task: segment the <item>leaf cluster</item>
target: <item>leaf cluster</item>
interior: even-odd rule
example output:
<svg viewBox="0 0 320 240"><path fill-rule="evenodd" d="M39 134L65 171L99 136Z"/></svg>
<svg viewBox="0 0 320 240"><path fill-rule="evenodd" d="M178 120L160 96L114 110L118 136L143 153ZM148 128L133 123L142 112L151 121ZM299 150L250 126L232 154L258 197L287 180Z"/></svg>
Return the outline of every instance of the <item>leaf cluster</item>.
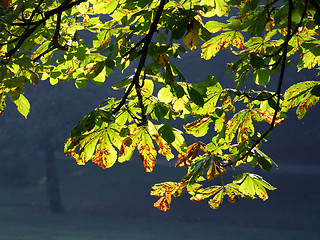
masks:
<svg viewBox="0 0 320 240"><path fill-rule="evenodd" d="M62 0L58 1L46 0L30 1L16 0L9 4L5 1L0 9L0 70L1 114L5 109L6 96L12 100L21 114L27 117L30 106L22 90L27 85L49 80L53 86L66 81L74 81L77 88L84 88L90 80L99 86L107 81L111 82L113 89L123 93L120 99L109 97L88 114L73 128L65 146L65 152L75 158L78 164L85 164L91 160L103 168L109 168L117 162L129 161L136 148L146 172L152 172L159 153L169 160L178 155L176 166L188 168L180 183L168 182L155 185L150 194L160 197L154 206L164 211L169 210L172 196L180 196L185 188L195 202L211 197L209 204L212 209L219 207L224 196L228 196L230 202L235 203L239 197L250 198L257 196L264 200L268 198L266 190L276 189L259 176L245 172L237 176L233 182L225 184L221 176L244 164L270 171L275 162L261 150L261 146L273 129L285 120L287 111L296 107L297 118L302 119L308 110L318 102L320 95L320 81L292 82L287 90L283 89L285 70L295 55L299 56L297 70L319 68L319 2L314 0L263 1L253 0L183 0L179 1L151 0ZM200 49L202 59L209 60L225 50L231 52L236 59L229 63L226 72L233 74L234 88L225 88L222 83L210 73L203 81L196 83L183 74L175 62ZM221 184L203 188L200 182L205 181L209 182L217 177L221 178ZM121 81L108 81L117 73L132 72ZM185 139L186 133L197 139L188 145ZM84 39L83 34L91 33L93 40ZM176 123L179 118L185 123L177 128ZM201 140L210 135L210 141L204 144Z"/></svg>

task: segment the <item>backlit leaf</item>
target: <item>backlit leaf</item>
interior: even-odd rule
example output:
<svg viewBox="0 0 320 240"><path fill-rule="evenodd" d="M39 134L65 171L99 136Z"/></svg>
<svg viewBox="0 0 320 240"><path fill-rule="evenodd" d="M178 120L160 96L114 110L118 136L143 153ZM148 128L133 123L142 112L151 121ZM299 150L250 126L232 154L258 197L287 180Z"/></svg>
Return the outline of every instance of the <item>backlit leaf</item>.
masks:
<svg viewBox="0 0 320 240"><path fill-rule="evenodd" d="M261 69L256 69L254 72L254 80L256 84L261 86L265 86L269 83L270 79L270 71L263 68L259 68Z"/></svg>
<svg viewBox="0 0 320 240"><path fill-rule="evenodd" d="M158 184L157 184L152 187L150 194L156 196L160 197L159 200L153 205L158 209L164 211L166 211L170 209L171 200L172 196L180 196L183 192L184 188L186 185L186 183L166 182Z"/></svg>
<svg viewBox="0 0 320 240"><path fill-rule="evenodd" d="M226 193L223 189L215 195L214 198L213 198L208 202L210 207L213 209L217 209L221 204L223 199L226 194Z"/></svg>
<svg viewBox="0 0 320 240"><path fill-rule="evenodd" d="M124 162L130 160L131 156L132 156L133 152L138 144L141 138L140 137L142 132L140 127L139 129L134 131L131 135L123 140L120 148L118 161L121 163L122 162Z"/></svg>
<svg viewBox="0 0 320 240"><path fill-rule="evenodd" d="M202 2L203 4L207 4L208 6L212 6L213 8L213 10L209 11L216 15L220 17L227 14L229 10L229 5L228 5L226 0L203 0ZM211 16L210 14L209 16Z"/></svg>
<svg viewBox="0 0 320 240"><path fill-rule="evenodd" d="M141 134L140 139L138 145L138 149L140 158L147 173L148 172L152 172L156 162L156 159L157 153L154 147L152 140L147 131L144 127L142 131L141 129Z"/></svg>
<svg viewBox="0 0 320 240"><path fill-rule="evenodd" d="M268 195L267 194L266 189L271 190L275 190L276 188L272 186L268 183L261 177L255 174L244 173L239 175L235 177L234 183L241 183L239 189L240 191L246 195L250 195L248 196L253 197L256 195L262 199L264 200L268 199Z"/></svg>
<svg viewBox="0 0 320 240"><path fill-rule="evenodd" d="M316 95L312 95L312 91L316 93L317 93L317 87L319 83L318 81L305 81L307 82L302 82L291 86L291 87L287 89L284 95L284 100L282 104L282 111L285 112L292 108L298 106L296 112L299 119L302 119L305 115L307 111L308 110L318 102L319 98L320 97Z"/></svg>
<svg viewBox="0 0 320 240"><path fill-rule="evenodd" d="M195 192L196 193L191 195L193 195L190 199L190 200L195 201L201 201L214 195L220 191L224 187L220 186L212 186L204 189L200 188Z"/></svg>
<svg viewBox="0 0 320 240"><path fill-rule="evenodd" d="M298 119L302 119L305 115L308 110L316 104L319 100L319 96L313 95L310 93L308 93L301 101L298 107L296 112Z"/></svg>
<svg viewBox="0 0 320 240"><path fill-rule="evenodd" d="M209 123L213 121L212 120L211 118L207 116L208 117L204 117L193 122L183 126L187 133L191 134L196 137L200 137L206 135L208 131L209 127Z"/></svg>
<svg viewBox="0 0 320 240"><path fill-rule="evenodd" d="M186 154L182 154L180 153L178 157L179 158L176 164L175 163L176 168L178 165L179 167L183 166L190 165L190 161L195 158L198 154L198 153L201 148L204 149L205 144L201 142L197 142L192 144L187 148L187 152Z"/></svg>
<svg viewBox="0 0 320 240"><path fill-rule="evenodd" d="M29 113L30 109L30 104L26 97L23 95L21 94L17 97L11 97L11 98L16 105L19 112L26 118Z"/></svg>
<svg viewBox="0 0 320 240"><path fill-rule="evenodd" d="M158 93L158 97L159 101L161 101L165 103L170 103L172 101L173 97L173 95L170 90L170 87L166 86L166 87L161 88Z"/></svg>
<svg viewBox="0 0 320 240"><path fill-rule="evenodd" d="M117 152L112 145L107 134L105 134L101 136L96 148L96 150L94 155L92 158L92 162L96 163L97 164L101 167L105 169L105 168L109 168L112 167L117 160Z"/></svg>
<svg viewBox="0 0 320 240"><path fill-rule="evenodd" d="M202 58L206 59L206 60L210 59L216 55L220 50L228 48L231 46L234 46L240 49L243 48L244 39L241 33L236 31L229 31L222 33L206 42L202 45Z"/></svg>
<svg viewBox="0 0 320 240"><path fill-rule="evenodd" d="M192 18L191 18L189 23L187 27L187 32L183 39L184 44L190 49L192 50L192 51L198 47L200 43L199 32L196 21Z"/></svg>
<svg viewBox="0 0 320 240"><path fill-rule="evenodd" d="M222 174L226 172L225 169L214 163L215 164L212 164L207 172L207 180L210 180L217 177Z"/></svg>

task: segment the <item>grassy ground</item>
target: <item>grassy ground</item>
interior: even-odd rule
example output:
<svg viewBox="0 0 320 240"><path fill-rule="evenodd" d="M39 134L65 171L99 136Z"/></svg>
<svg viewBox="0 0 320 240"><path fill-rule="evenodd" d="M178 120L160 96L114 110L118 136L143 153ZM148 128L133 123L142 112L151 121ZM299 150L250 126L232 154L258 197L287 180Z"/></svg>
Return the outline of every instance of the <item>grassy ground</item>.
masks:
<svg viewBox="0 0 320 240"><path fill-rule="evenodd" d="M221 208L215 211L211 210L206 202L200 203L193 203L189 201L187 196L174 199L170 211L163 213L153 208L153 203L157 198L148 195L150 188L154 183L167 180L177 180L182 176L183 172L179 172L180 176L172 177L177 174L177 169L164 166L157 166L153 174L145 174L140 164L130 163L123 165L118 165L112 169L104 171L102 169L91 166L80 167L74 165L73 161L59 160L62 200L66 211L62 214L51 214L46 210L45 185L40 173L34 182L27 187L19 188L10 188L0 187L0 240L94 240L98 239L119 240L144 240L173 239L196 240L262 239L283 239L298 240L302 239L315 240L320 239L320 210L319 206L320 190L317 186L319 175L265 174L266 178L279 188L276 192L270 192L270 199L265 202L259 201L241 200L236 204L229 204L226 200Z"/></svg>

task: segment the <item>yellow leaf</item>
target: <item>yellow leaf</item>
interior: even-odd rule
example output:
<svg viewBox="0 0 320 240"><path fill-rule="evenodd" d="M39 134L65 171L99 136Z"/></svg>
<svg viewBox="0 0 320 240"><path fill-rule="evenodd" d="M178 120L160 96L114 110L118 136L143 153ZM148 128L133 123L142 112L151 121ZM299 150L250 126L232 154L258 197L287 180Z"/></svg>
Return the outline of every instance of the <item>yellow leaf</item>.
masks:
<svg viewBox="0 0 320 240"><path fill-rule="evenodd" d="M180 166L180 167L183 166L190 165L190 160L194 159L197 155L200 149L201 149L204 151L205 151L205 147L204 149L205 144L201 142L197 142L192 144L187 148L187 153L183 155L181 153L178 155L178 159L179 159L175 165L175 167Z"/></svg>
<svg viewBox="0 0 320 240"><path fill-rule="evenodd" d="M275 23L274 22L274 18L271 16L269 16L267 23L265 27L265 30L268 31L272 31L274 27Z"/></svg>
<svg viewBox="0 0 320 240"><path fill-rule="evenodd" d="M171 198L171 194L166 194L166 195L162 197L155 203L154 202L154 207L155 207L160 210L165 211L169 210L170 208Z"/></svg>
<svg viewBox="0 0 320 240"><path fill-rule="evenodd" d="M157 56L157 60L158 64L162 66L163 67L165 67L169 61L169 55L164 53L158 53Z"/></svg>
<svg viewBox="0 0 320 240"><path fill-rule="evenodd" d="M197 26L195 20L192 18L188 24L187 28L187 32L183 39L184 43L187 47L193 51L195 49L200 45L199 31Z"/></svg>
<svg viewBox="0 0 320 240"><path fill-rule="evenodd" d="M154 145L151 138L148 133L146 129L143 128L142 134L138 144L138 149L140 158L147 173L148 172L152 172L156 162L157 151L155 150Z"/></svg>
<svg viewBox="0 0 320 240"><path fill-rule="evenodd" d="M210 166L209 170L207 172L207 180L211 180L211 179L215 178L221 174L225 173L226 172L224 168L221 167L214 163L214 164Z"/></svg>

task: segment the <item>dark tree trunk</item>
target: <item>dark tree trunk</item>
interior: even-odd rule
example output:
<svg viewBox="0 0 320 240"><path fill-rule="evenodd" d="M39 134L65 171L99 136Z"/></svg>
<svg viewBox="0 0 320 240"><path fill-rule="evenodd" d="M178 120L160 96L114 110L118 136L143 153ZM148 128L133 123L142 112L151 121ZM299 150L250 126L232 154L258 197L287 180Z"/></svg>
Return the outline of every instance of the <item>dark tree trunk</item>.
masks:
<svg viewBox="0 0 320 240"><path fill-rule="evenodd" d="M45 159L47 189L47 191L48 207L50 211L55 213L62 212L61 198L60 195L59 180L57 172L55 159L54 154L54 149L50 140L50 138L47 134L47 140L44 145Z"/></svg>

